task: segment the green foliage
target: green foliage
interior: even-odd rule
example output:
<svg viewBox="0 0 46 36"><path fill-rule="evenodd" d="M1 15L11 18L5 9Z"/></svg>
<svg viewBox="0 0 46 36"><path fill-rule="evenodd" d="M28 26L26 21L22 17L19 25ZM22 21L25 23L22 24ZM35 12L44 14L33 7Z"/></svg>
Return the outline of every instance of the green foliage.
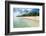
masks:
<svg viewBox="0 0 46 36"><path fill-rule="evenodd" d="M39 13L37 12L31 12L27 14L26 13L21 15L22 16L39 16ZM18 17L20 17L19 15Z"/></svg>

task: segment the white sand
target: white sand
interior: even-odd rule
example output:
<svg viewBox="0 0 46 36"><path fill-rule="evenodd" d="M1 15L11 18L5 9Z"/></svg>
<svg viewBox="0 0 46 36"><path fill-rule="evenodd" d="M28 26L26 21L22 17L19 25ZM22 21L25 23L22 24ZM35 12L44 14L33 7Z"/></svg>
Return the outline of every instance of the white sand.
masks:
<svg viewBox="0 0 46 36"><path fill-rule="evenodd" d="M28 17L23 17L21 18L28 19L31 20L29 19L34 20L39 20L39 16L32 16Z"/></svg>

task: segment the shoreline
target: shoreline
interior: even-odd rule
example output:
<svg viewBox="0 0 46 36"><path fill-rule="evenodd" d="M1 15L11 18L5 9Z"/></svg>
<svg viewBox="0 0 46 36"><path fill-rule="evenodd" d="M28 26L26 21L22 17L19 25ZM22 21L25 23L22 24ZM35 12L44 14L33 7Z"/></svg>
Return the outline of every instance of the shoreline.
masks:
<svg viewBox="0 0 46 36"><path fill-rule="evenodd" d="M31 20L29 19L34 20L40 20L39 17L40 16L24 16L26 17L22 17L20 18L28 19Z"/></svg>

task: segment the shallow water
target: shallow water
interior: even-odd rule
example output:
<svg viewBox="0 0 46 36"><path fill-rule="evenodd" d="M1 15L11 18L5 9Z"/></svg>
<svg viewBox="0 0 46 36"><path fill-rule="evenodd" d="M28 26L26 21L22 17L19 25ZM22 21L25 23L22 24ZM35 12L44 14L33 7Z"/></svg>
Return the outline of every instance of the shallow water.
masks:
<svg viewBox="0 0 46 36"><path fill-rule="evenodd" d="M22 17L14 17L13 20L13 27L15 28L19 28L30 27L37 27L39 25L39 21L35 21L27 19L25 19Z"/></svg>

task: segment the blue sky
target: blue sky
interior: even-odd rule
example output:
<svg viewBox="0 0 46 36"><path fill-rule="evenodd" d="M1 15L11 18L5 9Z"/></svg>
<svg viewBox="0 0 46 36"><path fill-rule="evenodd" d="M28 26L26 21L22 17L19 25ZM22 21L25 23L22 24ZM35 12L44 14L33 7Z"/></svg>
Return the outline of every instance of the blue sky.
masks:
<svg viewBox="0 0 46 36"><path fill-rule="evenodd" d="M24 10L31 11L31 8L13 8L13 12L18 12L18 11L23 13L24 12L26 11Z"/></svg>

